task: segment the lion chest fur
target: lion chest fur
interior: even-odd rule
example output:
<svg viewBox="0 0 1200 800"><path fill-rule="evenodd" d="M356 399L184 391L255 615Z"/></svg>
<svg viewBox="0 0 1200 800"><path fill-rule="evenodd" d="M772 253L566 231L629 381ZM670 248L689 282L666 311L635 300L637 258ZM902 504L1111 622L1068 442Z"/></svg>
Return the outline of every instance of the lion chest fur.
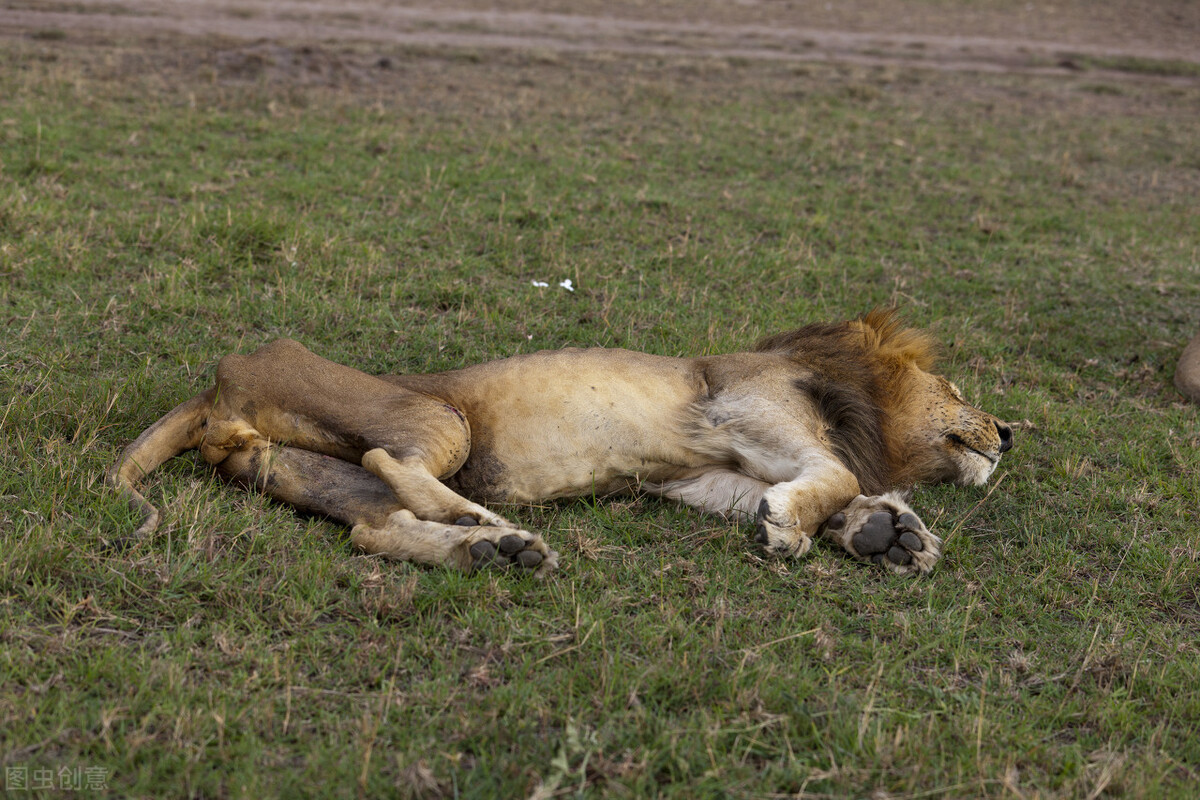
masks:
<svg viewBox="0 0 1200 800"><path fill-rule="evenodd" d="M774 482L794 477L822 446L823 427L810 399L791 384L798 370L776 356L757 354L691 359L657 356L617 349L571 348L513 357L436 375L388 376L388 382L445 400L466 414L471 430L470 454L460 470L446 481L452 488L482 499L522 502L626 490L641 484L660 484L694 477L712 468L748 470L761 480ZM738 376L746 377L746 361L758 362L748 381L717 384L736 360ZM797 430L812 442L807 447L796 447Z"/></svg>

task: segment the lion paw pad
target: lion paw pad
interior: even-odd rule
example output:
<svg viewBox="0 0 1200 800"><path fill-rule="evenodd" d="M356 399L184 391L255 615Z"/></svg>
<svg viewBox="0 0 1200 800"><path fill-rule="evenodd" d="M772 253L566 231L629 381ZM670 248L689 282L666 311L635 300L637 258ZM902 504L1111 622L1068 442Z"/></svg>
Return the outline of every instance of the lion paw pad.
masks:
<svg viewBox="0 0 1200 800"><path fill-rule="evenodd" d="M913 529L920 529L921 524L918 518L908 513L902 514L894 520L890 512L883 511L872 513L863 527L852 539L854 549L860 554L871 558L878 563L884 556L893 563L904 566L912 562L914 552L924 551L924 544Z"/></svg>
<svg viewBox="0 0 1200 800"><path fill-rule="evenodd" d="M918 532L924 530L924 526L916 515L906 512L897 516L888 511L876 511L869 516L859 531L851 537L852 548L861 556L883 566L890 564L899 567L908 567L913 563L915 554L924 552L926 548Z"/></svg>
<svg viewBox="0 0 1200 800"><path fill-rule="evenodd" d="M527 570L538 571L547 557L540 550L545 549L540 540L535 538L528 541L520 535L509 534L501 537L497 541L483 540L477 541L468 548L472 561L470 569L474 570L497 567L502 568L514 566Z"/></svg>
<svg viewBox="0 0 1200 800"><path fill-rule="evenodd" d="M867 497L859 495L846 509L831 516L824 525L824 532L838 540L852 554L863 560L872 562L898 573L929 572L940 557L940 540L928 531L918 516L910 510L900 497L893 495Z"/></svg>

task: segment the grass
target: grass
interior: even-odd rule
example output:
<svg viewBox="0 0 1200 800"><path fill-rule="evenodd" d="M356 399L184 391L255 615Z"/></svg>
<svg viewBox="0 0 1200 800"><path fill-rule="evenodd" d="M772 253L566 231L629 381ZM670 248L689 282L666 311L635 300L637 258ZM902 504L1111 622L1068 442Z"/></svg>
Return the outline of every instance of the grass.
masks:
<svg viewBox="0 0 1200 800"><path fill-rule="evenodd" d="M1149 75L1169 77L1173 76L1195 78L1200 76L1200 64L1193 61L1132 56L1097 56L1072 53L1067 53L1062 56L1079 69L1102 69Z"/></svg>
<svg viewBox="0 0 1200 800"><path fill-rule="evenodd" d="M1190 797L1199 778L1198 415L1169 388L1175 358L1197 325L1198 90L1147 84L1132 94L1061 80L572 57L569 61L388 52L390 69L324 86L283 80L268 70L238 82L212 54L168 42L162 49L14 46L0 55L0 305L4 310L0 471L0 762L25 771L100 768L114 796L280 796L1077 797ZM650 498L605 498L506 510L526 527L545 531L565 566L548 582L416 568L354 555L341 528L223 486L192 456L173 460L146 487L166 516L158 536L119 553L106 545L137 522L100 479L122 446L173 405L209 384L217 358L288 335L326 356L378 372L434 370L540 348L597 344L679 355L739 349L768 332L892 303L945 344L944 370L983 408L1022 425L991 491L940 487L920 491L915 506L948 543L938 572L924 580L893 579L819 546L804 562L764 561L736 527Z"/></svg>

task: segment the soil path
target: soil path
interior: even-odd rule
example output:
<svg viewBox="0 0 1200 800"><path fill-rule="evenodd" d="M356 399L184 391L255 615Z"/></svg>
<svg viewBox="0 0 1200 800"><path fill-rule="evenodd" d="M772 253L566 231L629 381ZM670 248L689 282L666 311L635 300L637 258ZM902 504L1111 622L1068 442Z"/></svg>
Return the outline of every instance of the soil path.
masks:
<svg viewBox="0 0 1200 800"><path fill-rule="evenodd" d="M911 65L937 69L1045 73L1092 69L1134 72L1141 78L1200 82L1200 70L1179 67L1200 64L1200 4L1190 0L1153 2L1126 0L1097 4L1088 0L1068 0L1049 6L1003 0L957 3L922 0L862 0L846 3L721 0L603 1L509 0L502 11L481 0L461 0L429 6L382 0L12 0L0 0L0 36L43 36L88 32L136 39L160 34L292 42L367 42L406 46L565 52L607 52L632 55L717 57L759 60L834 61L878 65ZM1169 68L1147 68L1147 62L1160 62Z"/></svg>

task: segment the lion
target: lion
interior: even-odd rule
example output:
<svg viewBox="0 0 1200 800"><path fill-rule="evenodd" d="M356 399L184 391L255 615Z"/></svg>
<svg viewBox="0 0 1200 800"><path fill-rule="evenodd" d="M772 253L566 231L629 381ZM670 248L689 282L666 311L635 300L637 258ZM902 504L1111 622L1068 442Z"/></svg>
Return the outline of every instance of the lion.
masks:
<svg viewBox="0 0 1200 800"><path fill-rule="evenodd" d="M620 349L570 348L519 355L443 373L375 376L323 359L291 339L272 341L250 355L227 355L217 364L215 385L161 417L124 450L107 477L144 518L137 535L153 532L161 515L137 490L138 482L168 459L194 448L224 479L351 526L351 543L366 553L450 568L513 567L542 577L557 567L558 557L539 534L521 529L483 503L525 504L567 497L645 492L754 525L754 539L768 554L799 559L821 534L853 557L901 574L928 573L941 556L940 541L906 502L911 487L923 483L985 484L1012 443L1010 426L967 403L956 385L932 372L934 345L928 334L905 326L893 310L875 310L860 318L834 324L818 323L763 339L749 352L688 358L665 357Z"/></svg>
<svg viewBox="0 0 1200 800"><path fill-rule="evenodd" d="M1174 384L1179 393L1192 402L1200 404L1200 332L1187 344L1179 359L1174 379Z"/></svg>

